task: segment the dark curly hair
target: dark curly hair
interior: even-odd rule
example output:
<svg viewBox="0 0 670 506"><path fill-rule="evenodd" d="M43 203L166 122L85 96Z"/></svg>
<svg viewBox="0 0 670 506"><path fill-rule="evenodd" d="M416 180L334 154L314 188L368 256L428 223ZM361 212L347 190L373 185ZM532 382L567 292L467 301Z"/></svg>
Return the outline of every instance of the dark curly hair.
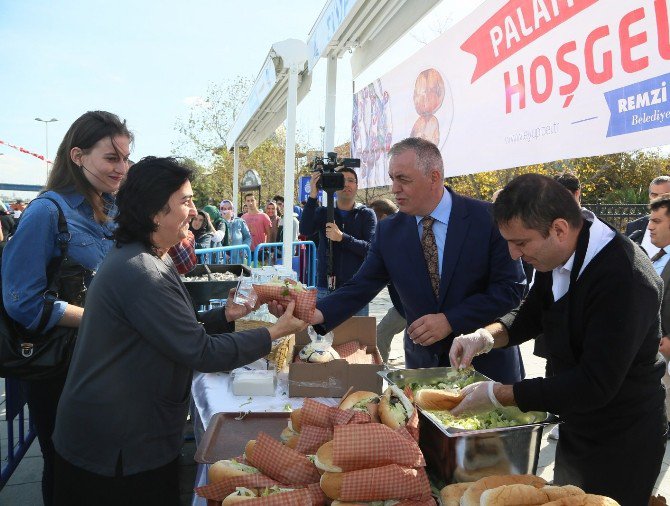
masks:
<svg viewBox="0 0 670 506"><path fill-rule="evenodd" d="M153 246L151 242L151 234L157 230L153 219L159 211L170 212L168 202L171 195L181 188L186 182L192 179L193 171L182 165L174 158L162 158L149 156L140 160L129 169L126 180L118 192L116 200L119 212L115 220L118 226L114 234L117 245L139 241L149 248Z"/></svg>

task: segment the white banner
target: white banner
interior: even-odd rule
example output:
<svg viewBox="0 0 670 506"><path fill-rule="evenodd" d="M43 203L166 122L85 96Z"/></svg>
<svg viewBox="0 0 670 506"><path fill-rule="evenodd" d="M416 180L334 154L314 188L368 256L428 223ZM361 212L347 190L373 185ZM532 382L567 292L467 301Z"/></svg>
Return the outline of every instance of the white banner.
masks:
<svg viewBox="0 0 670 506"><path fill-rule="evenodd" d="M669 144L670 106L667 89L670 82L670 59L669 0L489 0L461 22L387 74L354 95L352 126L352 156L361 158L360 188L389 185L387 152L392 144L412 135L431 139L440 148L445 162L445 176L452 176L585 156L591 156Z"/></svg>

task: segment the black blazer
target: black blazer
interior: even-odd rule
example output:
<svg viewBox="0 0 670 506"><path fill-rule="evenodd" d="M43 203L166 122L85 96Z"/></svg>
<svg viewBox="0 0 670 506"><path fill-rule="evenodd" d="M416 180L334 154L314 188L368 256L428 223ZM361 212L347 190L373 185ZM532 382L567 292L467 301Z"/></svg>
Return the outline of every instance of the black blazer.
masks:
<svg viewBox="0 0 670 506"><path fill-rule="evenodd" d="M640 230L641 234L636 234L634 241L640 244L648 225L649 219L649 215L642 217L627 224L625 232L626 237L627 236L629 237L635 232Z"/></svg>

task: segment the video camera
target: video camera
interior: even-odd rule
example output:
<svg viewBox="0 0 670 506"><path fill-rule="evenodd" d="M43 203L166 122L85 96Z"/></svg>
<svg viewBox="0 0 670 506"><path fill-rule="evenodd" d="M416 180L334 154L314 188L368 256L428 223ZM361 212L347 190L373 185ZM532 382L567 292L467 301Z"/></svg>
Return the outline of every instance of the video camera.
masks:
<svg viewBox="0 0 670 506"><path fill-rule="evenodd" d="M341 172L336 172L336 169L342 167L356 168L360 167L360 159L352 158L337 158L337 153L333 152L328 152L326 157L316 157L313 164L312 171L321 173L321 177L317 183L317 188L323 190L327 193L332 193L344 189L344 176Z"/></svg>

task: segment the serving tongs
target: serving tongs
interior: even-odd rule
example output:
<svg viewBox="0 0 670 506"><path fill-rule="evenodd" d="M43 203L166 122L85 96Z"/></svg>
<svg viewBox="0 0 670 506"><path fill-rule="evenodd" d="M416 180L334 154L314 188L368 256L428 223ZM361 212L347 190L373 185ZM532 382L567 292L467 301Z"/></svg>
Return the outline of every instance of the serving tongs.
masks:
<svg viewBox="0 0 670 506"><path fill-rule="evenodd" d="M212 281L212 274L210 269L208 265L206 264L202 264L206 273L208 279L208 283Z"/></svg>

